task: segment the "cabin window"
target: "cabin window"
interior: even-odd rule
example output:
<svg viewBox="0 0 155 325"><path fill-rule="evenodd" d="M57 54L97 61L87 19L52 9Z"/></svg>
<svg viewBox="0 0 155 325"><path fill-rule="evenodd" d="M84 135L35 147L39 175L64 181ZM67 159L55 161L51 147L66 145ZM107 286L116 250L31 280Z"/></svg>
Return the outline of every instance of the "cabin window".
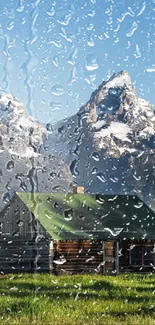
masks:
<svg viewBox="0 0 155 325"><path fill-rule="evenodd" d="M151 266L151 264L155 265L155 257L154 246L152 245L148 246L140 245L136 245L131 251L130 262L131 266Z"/></svg>
<svg viewBox="0 0 155 325"><path fill-rule="evenodd" d="M154 247L152 246L145 246L144 249L144 265L147 265L154 264L154 258L155 256L154 251Z"/></svg>
<svg viewBox="0 0 155 325"><path fill-rule="evenodd" d="M137 246L133 248L131 252L131 263L132 265L136 265L137 266L142 265L142 248L141 246Z"/></svg>

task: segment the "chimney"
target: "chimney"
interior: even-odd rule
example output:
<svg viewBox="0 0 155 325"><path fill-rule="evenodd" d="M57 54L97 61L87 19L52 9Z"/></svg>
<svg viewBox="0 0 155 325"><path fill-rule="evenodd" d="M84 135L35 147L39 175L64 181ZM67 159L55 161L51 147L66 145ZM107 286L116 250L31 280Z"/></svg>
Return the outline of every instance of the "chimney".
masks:
<svg viewBox="0 0 155 325"><path fill-rule="evenodd" d="M84 194L84 187L80 186L74 186L73 189L73 194Z"/></svg>

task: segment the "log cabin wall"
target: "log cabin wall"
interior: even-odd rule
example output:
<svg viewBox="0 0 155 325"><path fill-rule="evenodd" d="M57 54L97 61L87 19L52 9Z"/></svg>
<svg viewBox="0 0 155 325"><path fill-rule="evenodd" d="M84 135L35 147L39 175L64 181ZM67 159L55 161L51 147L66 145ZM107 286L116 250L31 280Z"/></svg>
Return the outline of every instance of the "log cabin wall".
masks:
<svg viewBox="0 0 155 325"><path fill-rule="evenodd" d="M64 256L66 260L64 264L59 267L59 272L65 272L73 274L76 273L95 273L95 269L99 268L98 269L98 272L102 273L102 266L100 269L99 266L103 261L102 248L102 242L85 240L84 241L80 240L82 241L58 241L57 246L57 247L59 254Z"/></svg>
<svg viewBox="0 0 155 325"><path fill-rule="evenodd" d="M121 272L154 272L155 260L155 241L144 240L140 241L140 240L119 241L119 253L116 249L116 241L111 241L107 242L97 241L82 240L78 241L57 241L57 249L60 257L63 256L66 262L61 265L57 265L56 270L58 274L65 273L73 274L76 273L90 273L111 274L115 274Z"/></svg>
<svg viewBox="0 0 155 325"><path fill-rule="evenodd" d="M16 194L12 200L11 204L2 211L0 215L0 273L25 272L38 272L49 271L49 240L46 235L46 233L42 226L36 221L33 215Z"/></svg>
<svg viewBox="0 0 155 325"><path fill-rule="evenodd" d="M54 268L54 272L56 271L57 274L66 273L72 274L81 273L99 273L101 274L106 273L110 273L114 271L114 242L103 243L102 241L78 240L80 241L57 241L57 248L58 254L61 258L63 256L66 261L65 263L58 265L56 264Z"/></svg>
<svg viewBox="0 0 155 325"><path fill-rule="evenodd" d="M14 238L10 238L8 242L0 240L0 274L7 273L15 273L22 272L22 273L26 272L30 273L41 272L49 272L49 243L44 241L43 246L40 241L37 245L35 241L22 241L21 239L17 240L14 240Z"/></svg>

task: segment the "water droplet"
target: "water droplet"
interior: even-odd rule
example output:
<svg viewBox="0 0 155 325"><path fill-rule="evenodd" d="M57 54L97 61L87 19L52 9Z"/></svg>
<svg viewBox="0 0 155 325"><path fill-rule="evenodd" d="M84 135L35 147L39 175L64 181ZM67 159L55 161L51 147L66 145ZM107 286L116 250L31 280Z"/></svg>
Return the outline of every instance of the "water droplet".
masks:
<svg viewBox="0 0 155 325"><path fill-rule="evenodd" d="M131 218L132 220L136 220L137 219L137 215L133 215Z"/></svg>
<svg viewBox="0 0 155 325"><path fill-rule="evenodd" d="M11 31L14 27L14 22L12 22L8 24L7 29L7 30Z"/></svg>
<svg viewBox="0 0 155 325"><path fill-rule="evenodd" d="M136 44L136 53L135 51L134 55L136 58L140 58L141 56L140 50L138 44Z"/></svg>
<svg viewBox="0 0 155 325"><path fill-rule="evenodd" d="M109 180L110 180L114 183L118 182L118 178L114 177L115 178L109 178Z"/></svg>
<svg viewBox="0 0 155 325"><path fill-rule="evenodd" d="M48 9L47 14L50 16L54 16L55 14L55 10L53 6L52 8Z"/></svg>
<svg viewBox="0 0 155 325"><path fill-rule="evenodd" d="M23 182L21 182L20 187L23 191L27 191L27 185Z"/></svg>
<svg viewBox="0 0 155 325"><path fill-rule="evenodd" d="M142 5L142 7L137 15L138 16L142 15L143 11L144 12L146 8L146 0Z"/></svg>
<svg viewBox="0 0 155 325"><path fill-rule="evenodd" d="M101 270L99 269L105 265L105 261L101 262L97 267L98 270ZM103 255L103 252L102 253Z"/></svg>
<svg viewBox="0 0 155 325"><path fill-rule="evenodd" d="M65 15L59 20L56 21L62 25L67 26L69 23L71 19L72 15L71 14L67 14Z"/></svg>
<svg viewBox="0 0 155 325"><path fill-rule="evenodd" d="M120 234L122 232L123 228L116 228L112 229L108 228L104 228L104 230L110 232L110 233L112 236L116 236Z"/></svg>
<svg viewBox="0 0 155 325"><path fill-rule="evenodd" d="M87 43L90 47L94 47L95 44L93 39L93 35L91 34L88 36Z"/></svg>
<svg viewBox="0 0 155 325"><path fill-rule="evenodd" d="M155 72L155 67L149 67L151 68L147 68L146 71L151 73L154 72Z"/></svg>
<svg viewBox="0 0 155 325"><path fill-rule="evenodd" d="M50 217L49 212L48 212L44 214L46 218L47 217L49 219L51 219L51 215Z"/></svg>
<svg viewBox="0 0 155 325"><path fill-rule="evenodd" d="M95 54L87 54L86 56L85 63L86 61L86 66L85 64L87 71L93 71L98 69L98 65L97 60L94 55Z"/></svg>
<svg viewBox="0 0 155 325"><path fill-rule="evenodd" d="M104 32L104 37L105 35L106 39L109 39L110 36L108 35L109 34Z"/></svg>
<svg viewBox="0 0 155 325"><path fill-rule="evenodd" d="M51 93L56 96L60 96L64 94L64 89L59 85L55 85L51 87Z"/></svg>
<svg viewBox="0 0 155 325"><path fill-rule="evenodd" d="M100 156L98 152L94 152L92 153L92 157L95 161L99 161L100 160Z"/></svg>
<svg viewBox="0 0 155 325"><path fill-rule="evenodd" d="M92 176L93 175L97 173L97 168L95 167L94 166L91 172Z"/></svg>
<svg viewBox="0 0 155 325"><path fill-rule="evenodd" d="M56 110L60 110L61 106L62 108L62 103L54 101L51 101L50 103L50 107L52 111Z"/></svg>
<svg viewBox="0 0 155 325"><path fill-rule="evenodd" d="M70 193L68 193L65 195L64 204L68 203L66 204L68 204L72 203L74 199L74 195Z"/></svg>
<svg viewBox="0 0 155 325"><path fill-rule="evenodd" d="M14 287L12 287L11 286L10 291L18 291L18 289L15 285Z"/></svg>
<svg viewBox="0 0 155 325"><path fill-rule="evenodd" d="M79 219L81 220L85 220L85 216L83 215L79 215Z"/></svg>
<svg viewBox="0 0 155 325"><path fill-rule="evenodd" d="M51 203L52 202L52 198L50 197L48 197L47 200L48 203Z"/></svg>
<svg viewBox="0 0 155 325"><path fill-rule="evenodd" d="M74 212L74 210L72 209L68 209L64 210L64 219L68 221L72 220Z"/></svg>
<svg viewBox="0 0 155 325"><path fill-rule="evenodd" d="M87 30L91 31L89 30L93 30L94 27L92 23L90 23L89 25L88 23Z"/></svg>
<svg viewBox="0 0 155 325"><path fill-rule="evenodd" d="M50 132L54 131L53 130L53 128L51 124L51 123L47 123L46 126L46 130Z"/></svg>
<svg viewBox="0 0 155 325"><path fill-rule="evenodd" d="M61 48L62 44L61 45L61 40L57 39L52 39L48 40L48 41L47 45L48 43L50 46L50 44L55 46L57 48Z"/></svg>
<svg viewBox="0 0 155 325"><path fill-rule="evenodd" d="M134 205L134 207L138 209L142 208L144 204L142 203L144 202L139 202L139 203Z"/></svg>
<svg viewBox="0 0 155 325"><path fill-rule="evenodd" d="M8 171L12 171L14 168L14 162L15 161L11 160L7 163L6 168Z"/></svg>
<svg viewBox="0 0 155 325"><path fill-rule="evenodd" d="M127 248L128 251L132 250L135 246L136 245L130 245L128 249Z"/></svg>
<svg viewBox="0 0 155 325"><path fill-rule="evenodd" d="M127 37L131 37L137 29L138 28L138 24L134 21L130 29L126 34Z"/></svg>
<svg viewBox="0 0 155 325"><path fill-rule="evenodd" d="M56 178L57 174L55 171L51 171L53 172L50 172L50 177L54 178L55 176Z"/></svg>
<svg viewBox="0 0 155 325"><path fill-rule="evenodd" d="M54 260L53 263L58 265L62 265L62 264L66 263L66 259L62 258L64 259L56 260Z"/></svg>
<svg viewBox="0 0 155 325"><path fill-rule="evenodd" d="M103 173L101 172L100 171L97 175L97 177L101 182L105 183L106 181L106 179Z"/></svg>
<svg viewBox="0 0 155 325"><path fill-rule="evenodd" d="M61 190L59 189L62 188L58 185L57 185L53 187L52 190L53 192L57 192Z"/></svg>
<svg viewBox="0 0 155 325"><path fill-rule="evenodd" d="M86 260L85 262L87 263L94 260L96 258L93 256L87 259Z"/></svg>
<svg viewBox="0 0 155 325"><path fill-rule="evenodd" d="M25 7L21 5L16 9L17 11L18 12L23 12L24 8Z"/></svg>
<svg viewBox="0 0 155 325"><path fill-rule="evenodd" d="M54 55L52 60L53 64L57 67L59 66L59 58L55 55Z"/></svg>
<svg viewBox="0 0 155 325"><path fill-rule="evenodd" d="M2 199L5 204L9 203L11 199L10 196L11 195L7 192L8 193L5 193Z"/></svg>
<svg viewBox="0 0 155 325"><path fill-rule="evenodd" d="M100 204L103 204L105 201L103 197L99 195L97 195L96 198L96 202Z"/></svg>
<svg viewBox="0 0 155 325"><path fill-rule="evenodd" d="M22 222L21 220L17 222L17 224L19 227L23 225L24 224L23 221Z"/></svg>
<svg viewBox="0 0 155 325"><path fill-rule="evenodd" d="M75 60L77 57L78 50L76 46L73 50L74 51L70 51L72 52L70 53L68 58L67 61L69 64L73 66L75 64Z"/></svg>
<svg viewBox="0 0 155 325"><path fill-rule="evenodd" d="M79 171L77 167L77 165L78 161L76 159L72 161L70 165L70 170L73 176L75 176L79 175Z"/></svg>
<svg viewBox="0 0 155 325"><path fill-rule="evenodd" d="M124 21L125 17L129 15L129 16L133 17L134 15L134 13L132 12L129 11L131 10L128 11L125 13L119 18L118 17L118 22L120 22L120 23ZM117 31L118 31L118 30L117 29Z"/></svg>

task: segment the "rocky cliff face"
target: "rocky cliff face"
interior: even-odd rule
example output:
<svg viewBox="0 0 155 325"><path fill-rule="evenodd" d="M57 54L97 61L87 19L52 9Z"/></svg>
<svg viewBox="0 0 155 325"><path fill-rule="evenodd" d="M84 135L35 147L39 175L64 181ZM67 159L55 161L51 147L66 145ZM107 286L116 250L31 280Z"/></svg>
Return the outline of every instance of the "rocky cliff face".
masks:
<svg viewBox="0 0 155 325"><path fill-rule="evenodd" d="M14 191L52 192L62 192L69 191L72 180L71 174L63 159L57 154L53 154L47 150L46 146L44 146L44 142L47 137L46 127L29 116L28 115L25 110L22 103L18 100L10 95L4 94L0 96L0 190L1 194L0 207L1 209L9 199Z"/></svg>
<svg viewBox="0 0 155 325"><path fill-rule="evenodd" d="M45 126L40 123L36 121L27 114L25 109L23 105L19 100L9 95L4 94L0 96L0 141L1 151L7 148L8 152L21 157L35 157L40 151L41 146L43 142L44 137L46 137L46 130Z"/></svg>
<svg viewBox="0 0 155 325"><path fill-rule="evenodd" d="M132 84L129 74L124 70L119 73L114 75L108 80L103 82L95 92L91 96L89 101L81 108L77 114L53 126L48 135L48 147L60 153L69 166L74 179L78 184L83 185L88 192L99 193L118 193L122 194L127 193L136 193L145 200L148 204L152 204L155 192L154 186L155 174L154 160L155 156L155 117L153 109L150 104L143 99L137 97L135 88Z"/></svg>

